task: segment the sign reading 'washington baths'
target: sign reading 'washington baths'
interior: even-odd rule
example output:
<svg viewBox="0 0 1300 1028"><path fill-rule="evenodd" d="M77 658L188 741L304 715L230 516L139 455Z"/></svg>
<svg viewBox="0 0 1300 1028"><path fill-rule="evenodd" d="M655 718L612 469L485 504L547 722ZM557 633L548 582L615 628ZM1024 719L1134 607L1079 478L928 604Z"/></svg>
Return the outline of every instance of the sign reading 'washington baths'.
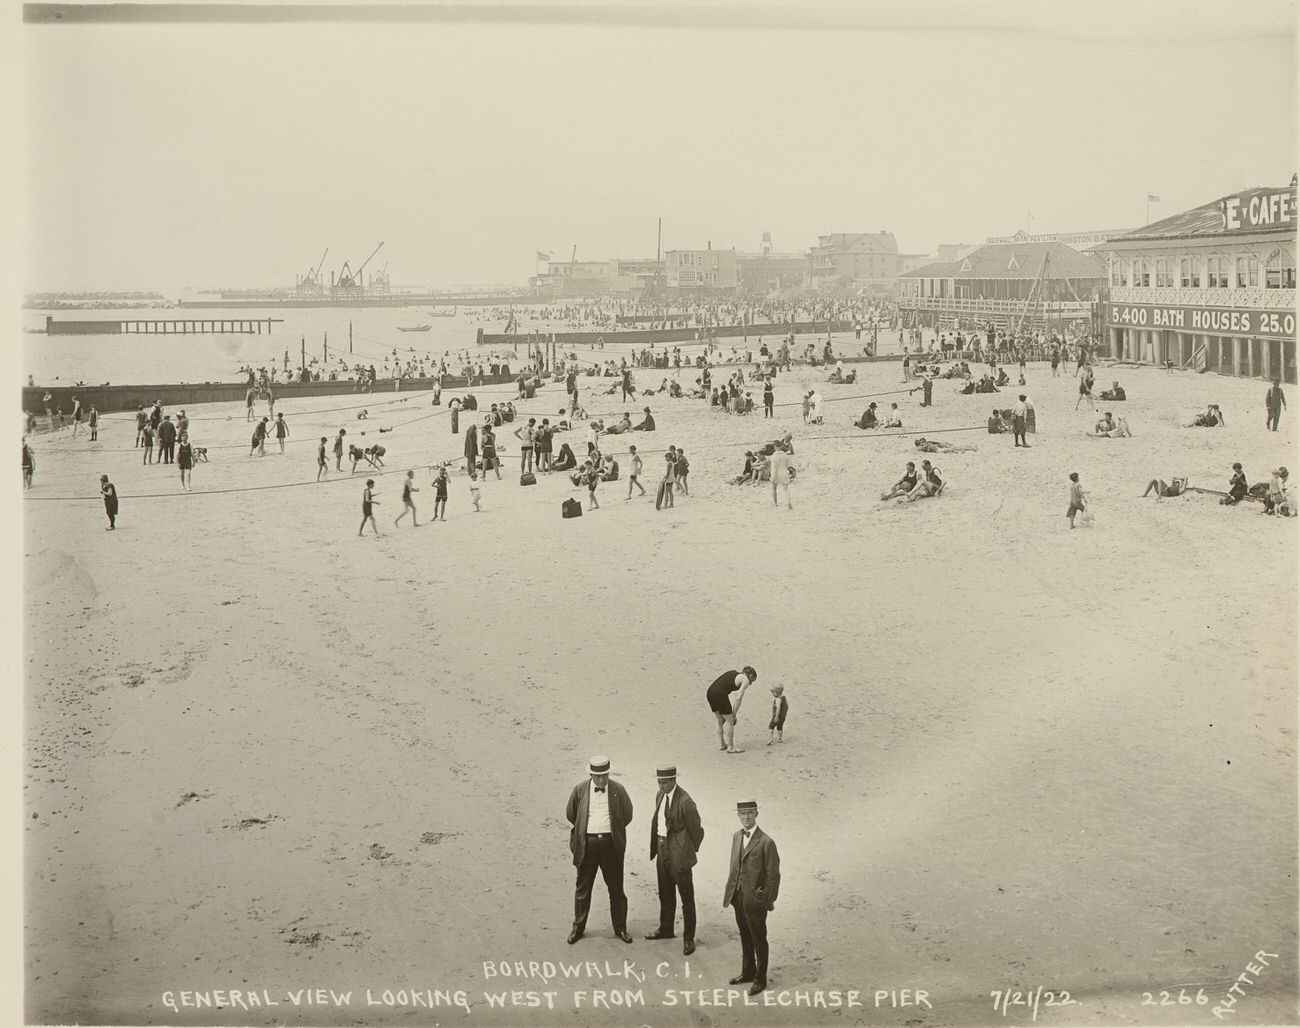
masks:
<svg viewBox="0 0 1300 1028"><path fill-rule="evenodd" d="M1257 337L1296 338L1295 314L1289 310L1230 309L1187 306L1107 303L1107 325L1145 329L1168 329L1193 333Z"/></svg>

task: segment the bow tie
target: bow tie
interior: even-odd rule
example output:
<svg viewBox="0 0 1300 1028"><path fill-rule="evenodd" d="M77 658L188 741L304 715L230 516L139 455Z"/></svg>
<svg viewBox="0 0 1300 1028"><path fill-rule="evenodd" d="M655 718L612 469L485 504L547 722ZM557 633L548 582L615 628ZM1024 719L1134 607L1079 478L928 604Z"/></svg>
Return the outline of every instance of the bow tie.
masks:
<svg viewBox="0 0 1300 1028"><path fill-rule="evenodd" d="M602 787L595 787L595 791L598 793L603 793L607 790L606 789Z"/></svg>

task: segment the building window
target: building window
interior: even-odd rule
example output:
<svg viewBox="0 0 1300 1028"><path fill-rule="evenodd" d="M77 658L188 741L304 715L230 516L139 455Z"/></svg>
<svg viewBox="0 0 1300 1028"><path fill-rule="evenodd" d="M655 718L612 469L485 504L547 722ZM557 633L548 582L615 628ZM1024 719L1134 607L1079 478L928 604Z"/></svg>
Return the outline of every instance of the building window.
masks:
<svg viewBox="0 0 1300 1028"><path fill-rule="evenodd" d="M1255 287L1259 286L1259 261L1255 255L1238 256L1236 263L1236 283L1238 288Z"/></svg>
<svg viewBox="0 0 1300 1028"><path fill-rule="evenodd" d="M1156 288L1171 288L1173 285L1173 261L1169 258L1159 258L1156 262Z"/></svg>
<svg viewBox="0 0 1300 1028"><path fill-rule="evenodd" d="M1294 257L1285 253L1280 248L1267 260L1265 283L1266 288L1295 288L1296 272Z"/></svg>
<svg viewBox="0 0 1300 1028"><path fill-rule="evenodd" d="M1133 269L1133 285L1136 287L1150 287L1150 266L1143 258L1139 257L1134 260Z"/></svg>
<svg viewBox="0 0 1300 1028"><path fill-rule="evenodd" d="M1201 288L1200 263L1197 258L1185 257L1180 260L1180 283L1183 288Z"/></svg>
<svg viewBox="0 0 1300 1028"><path fill-rule="evenodd" d="M1207 288L1228 288L1228 258L1212 256L1207 259L1207 267L1206 284Z"/></svg>

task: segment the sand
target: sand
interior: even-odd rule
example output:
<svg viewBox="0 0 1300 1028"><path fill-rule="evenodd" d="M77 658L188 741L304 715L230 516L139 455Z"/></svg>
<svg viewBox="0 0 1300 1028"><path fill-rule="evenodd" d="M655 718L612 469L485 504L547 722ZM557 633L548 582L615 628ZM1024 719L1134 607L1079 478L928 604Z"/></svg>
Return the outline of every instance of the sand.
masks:
<svg viewBox="0 0 1300 1028"><path fill-rule="evenodd" d="M561 521L560 501L580 492L556 475L520 489L514 438L502 432L503 481L485 483L483 513L471 511L465 475L454 475L446 523L394 530L402 470L416 466L421 519L433 513L428 464L459 457L462 439L424 393L387 406L347 395L282 406L293 432L288 453L249 459L242 407L193 409L195 443L213 448L183 495L174 468L142 467L127 423L109 418L98 443L40 438L36 486L24 507L26 1014L30 1022L229 1024L980 1024L1000 1021L992 989L1069 990L1071 1003L1039 1012L1044 1024L1205 1023L1258 950L1278 954L1237 1003L1232 1023L1294 1022L1296 1006L1295 523L1202 496L1140 500L1153 475L1224 489L1235 459L1255 482L1294 457L1293 412L1267 433L1261 382L1123 368L1132 440L1087 440L1093 412L1074 412L1075 380L1032 366L1027 390L1039 413L1031 450L1013 450L1010 436L938 431L977 425L1020 390L964 398L939 381L931 410L900 394L907 436L859 433L848 426L873 394L902 389L898 364L863 366L856 386L829 386L818 368L779 377L777 402L792 405L810 382L828 399L826 425L805 427L795 404L774 419L727 417L696 402L650 398L661 430L637 441L655 471L670 442L688 450L691 494L657 514L652 496L625 503L626 481L601 487L602 510ZM782 895L770 920L772 996L857 991L860 1007L748 1007L722 993L666 1006L666 989L723 989L740 964L736 925L721 903L736 800L753 798L782 858ZM593 753L606 753L636 806L625 864L633 946L613 939L599 881L585 940L569 948L573 879L563 804ZM686 966L678 942L644 942L658 919L654 869L647 853L656 764L674 760L706 826L696 878L699 947ZM354 442L387 446L388 473L378 483L380 539L356 538L363 473L315 485L315 440L343 424ZM794 511L774 508L769 491L729 486L749 445L794 432ZM950 482L942 498L901 506L877 502L925 433L979 451L932 457ZM749 663L760 671L738 721L739 755L720 754L703 690L720 671ZM484 961L633 961L645 977L486 978ZM165 992L262 989L275 1008L168 1009ZM1072 469L1094 502L1096 526L1069 532L1064 518ZM791 703L784 744L767 747L768 686L781 682ZM489 1008L484 991L553 990L556 1008ZM109 534L95 487L107 471L123 497L118 531ZM470 1009L426 1008L402 990L463 990ZM641 991L645 1007L593 1008L598 989ZM1179 428L1209 401L1224 407L1227 429ZM564 392L552 384L526 409L553 416ZM593 397L589 410L619 411L615 397Z"/></svg>

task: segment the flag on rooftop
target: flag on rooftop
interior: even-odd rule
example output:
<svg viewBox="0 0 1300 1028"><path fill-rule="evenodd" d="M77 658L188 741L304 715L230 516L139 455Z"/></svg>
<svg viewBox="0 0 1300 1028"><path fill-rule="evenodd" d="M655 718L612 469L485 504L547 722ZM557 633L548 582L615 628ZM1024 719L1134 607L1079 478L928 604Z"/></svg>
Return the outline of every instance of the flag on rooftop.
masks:
<svg viewBox="0 0 1300 1028"><path fill-rule="evenodd" d="M541 261L544 260L551 260L551 253L545 252L538 250L536 253L537 260Z"/></svg>
<svg viewBox="0 0 1300 1028"><path fill-rule="evenodd" d="M1160 196L1152 194L1148 194L1147 198L1148 202L1161 202Z"/></svg>

